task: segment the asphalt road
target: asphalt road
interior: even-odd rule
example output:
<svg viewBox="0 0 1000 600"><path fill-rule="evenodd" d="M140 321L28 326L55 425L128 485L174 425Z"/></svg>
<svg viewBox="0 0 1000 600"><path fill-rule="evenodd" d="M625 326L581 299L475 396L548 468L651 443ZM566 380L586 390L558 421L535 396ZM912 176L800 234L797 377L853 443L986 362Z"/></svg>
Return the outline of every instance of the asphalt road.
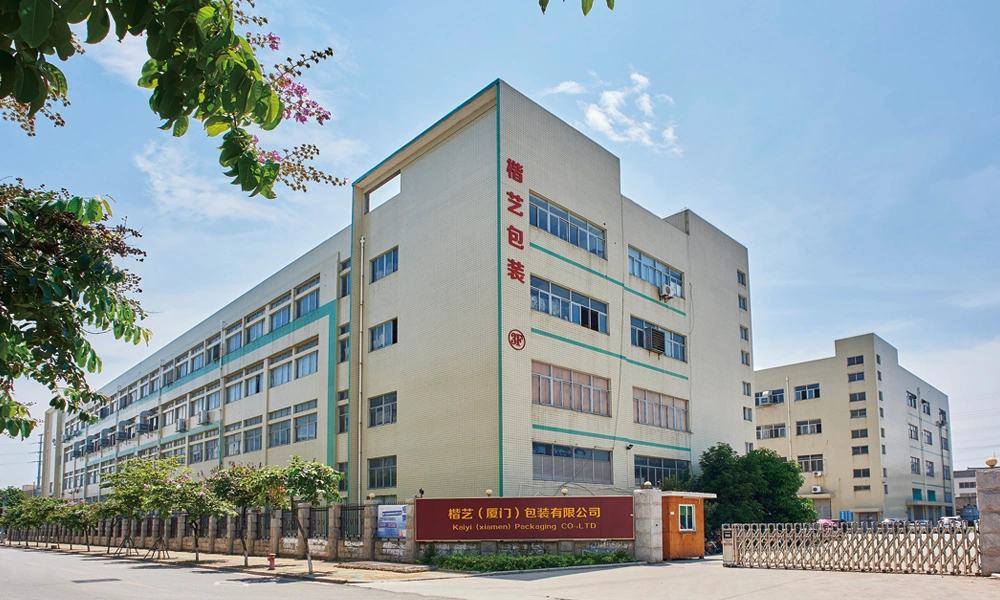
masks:
<svg viewBox="0 0 1000 600"><path fill-rule="evenodd" d="M443 597L434 595L419 595L361 588L355 586L313 582L284 578L275 578L209 569L159 565L154 563L104 557L84 557L50 551L0 547L0 599L53 600L69 599L148 600L187 600L229 598L237 597L243 600L274 600L288 598L303 600L336 598L340 600L423 600Z"/></svg>

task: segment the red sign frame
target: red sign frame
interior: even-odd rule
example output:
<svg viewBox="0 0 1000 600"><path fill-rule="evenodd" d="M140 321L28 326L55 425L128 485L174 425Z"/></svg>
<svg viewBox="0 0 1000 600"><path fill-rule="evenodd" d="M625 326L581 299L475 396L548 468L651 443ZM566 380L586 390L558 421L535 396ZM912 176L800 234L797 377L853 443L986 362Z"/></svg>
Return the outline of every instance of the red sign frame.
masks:
<svg viewBox="0 0 1000 600"><path fill-rule="evenodd" d="M415 514L416 541L423 542L565 540L634 540L634 504L632 496L595 496L591 497L536 497L416 499Z"/></svg>

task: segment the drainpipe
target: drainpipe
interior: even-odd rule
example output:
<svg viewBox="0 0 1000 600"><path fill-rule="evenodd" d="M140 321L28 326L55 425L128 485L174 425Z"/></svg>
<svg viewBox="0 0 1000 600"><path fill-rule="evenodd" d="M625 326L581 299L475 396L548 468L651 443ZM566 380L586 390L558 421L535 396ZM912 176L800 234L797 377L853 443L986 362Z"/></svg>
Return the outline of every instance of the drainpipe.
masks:
<svg viewBox="0 0 1000 600"><path fill-rule="evenodd" d="M356 351L358 358L359 369L358 384L358 401L357 405L358 413L357 417L358 427L358 460L357 464L358 494L359 503L362 496L363 489L362 448L363 426L363 405L364 397L363 374L364 339L364 301L365 261L365 238L363 235L360 239L360 262L356 265L352 265L352 268L359 269L360 279L359 290L359 325L356 339L360 340Z"/></svg>
<svg viewBox="0 0 1000 600"><path fill-rule="evenodd" d="M786 435L788 442L788 461L796 461L792 453L792 433L793 424L791 420L790 409L791 400L789 386L789 377L785 376L785 396L786 412L788 423L786 430Z"/></svg>

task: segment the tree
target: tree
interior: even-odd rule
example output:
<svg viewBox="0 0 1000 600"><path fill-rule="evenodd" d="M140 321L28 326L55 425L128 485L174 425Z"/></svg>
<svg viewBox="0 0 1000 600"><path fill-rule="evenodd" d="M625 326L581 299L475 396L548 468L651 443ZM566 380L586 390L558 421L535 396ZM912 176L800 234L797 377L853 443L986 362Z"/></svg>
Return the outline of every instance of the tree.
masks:
<svg viewBox="0 0 1000 600"><path fill-rule="evenodd" d="M8 545L11 543L11 532L20 528L21 506L27 498L26 494L19 488L10 486L0 493L0 529L2 529L7 537Z"/></svg>
<svg viewBox="0 0 1000 600"><path fill-rule="evenodd" d="M701 473L694 481L693 488L698 491L716 493L717 500L707 501L705 511L707 531L717 531L725 523L783 523L814 522L818 517L809 500L798 497L797 493L804 481L799 464L787 461L772 451L764 449L756 449L740 457L728 444L721 443L708 449L702 455L699 462Z"/></svg>
<svg viewBox="0 0 1000 600"><path fill-rule="evenodd" d="M90 388L85 375L101 370L101 361L88 340L86 333L111 331L116 339L137 343L149 340L149 331L138 324L146 315L132 294L139 291L137 277L114 261L129 258L143 259L145 253L129 245L140 234L123 224L109 228L110 203L102 197L82 198L68 193L24 188L22 181L0 184L0 430L13 437L27 438L36 424L27 407L14 399L14 381L22 376L46 386L52 395L50 406L78 413L83 421L97 421L91 411L105 398Z"/></svg>
<svg viewBox="0 0 1000 600"><path fill-rule="evenodd" d="M66 527L71 532L70 539L70 550L73 545L73 533L83 531L88 553L90 549L90 531L99 520L100 514L98 503L88 503L82 500L75 500L61 505L56 511L55 517L58 523Z"/></svg>
<svg viewBox="0 0 1000 600"><path fill-rule="evenodd" d="M26 499L17 506L18 518L17 527L36 531L36 548L39 544L42 536L42 526L52 524L52 517L57 508L66 500L34 496Z"/></svg>
<svg viewBox="0 0 1000 600"><path fill-rule="evenodd" d="M339 489L339 483L343 475L328 465L313 461L305 461L296 455L291 457L288 466L278 471L278 488L280 492L280 501L274 506L281 510L290 510L301 540L308 538L298 515L297 505L303 502L314 506L322 503L343 502ZM307 542L306 552L309 574L313 573L311 552Z"/></svg>
<svg viewBox="0 0 1000 600"><path fill-rule="evenodd" d="M127 555L133 552L137 555L132 538L132 520L141 519L151 508L151 499L163 488L174 483L170 475L181 466L177 458L161 459L136 459L127 460L118 471L104 474L100 487L113 491L107 502L108 509L117 514L119 519L125 518L127 525L127 530L120 543L116 554L124 551ZM162 527L151 551L163 544Z"/></svg>
<svg viewBox="0 0 1000 600"><path fill-rule="evenodd" d="M206 483L215 495L224 502L240 510L240 517L239 537L243 548L244 566L248 566L247 525L247 510L252 507L272 506L281 502L278 486L278 470L274 467L268 467L231 463L229 468L215 471Z"/></svg>
<svg viewBox="0 0 1000 600"><path fill-rule="evenodd" d="M594 0L581 0L582 9L584 16L587 16L593 7ZM543 14L544 14L549 4L549 0L539 0L539 5ZM614 8L615 0L606 0L606 3L609 10L613 10Z"/></svg>
<svg viewBox="0 0 1000 600"><path fill-rule="evenodd" d="M195 561L199 560L198 538L201 531L198 517L204 515L217 516L236 514L230 505L219 498L205 482L194 481L191 476L192 470L186 467L162 484L152 486L145 498L144 505L145 512L154 514L164 521L176 512L184 512L192 519L191 524L194 531L194 541ZM149 552L155 556L168 553L161 531Z"/></svg>
<svg viewBox="0 0 1000 600"><path fill-rule="evenodd" d="M248 128L273 129L287 117L303 123L314 118L321 125L331 115L309 98L306 88L296 81L303 70L333 55L331 48L281 62L266 71L257 60L257 51L279 48L280 39L272 33L236 34L236 26L263 27L268 20L251 12L254 0L0 0L0 110L5 120L18 121L30 136L34 134L35 118L40 113L58 126L66 124L53 103L67 104L69 88L67 78L52 59L63 62L84 51L70 25L86 22L86 45L104 42L114 24L114 37L145 36L149 59L136 76L140 86L152 90L149 106L164 121L161 127L179 137L186 133L192 119L201 123L209 136L223 135L219 162L240 189L274 199L273 185L279 180L294 189L305 189L306 182L322 182L337 185L346 183L304 164L320 152L315 146L304 144L285 151L285 156L262 150Z"/></svg>

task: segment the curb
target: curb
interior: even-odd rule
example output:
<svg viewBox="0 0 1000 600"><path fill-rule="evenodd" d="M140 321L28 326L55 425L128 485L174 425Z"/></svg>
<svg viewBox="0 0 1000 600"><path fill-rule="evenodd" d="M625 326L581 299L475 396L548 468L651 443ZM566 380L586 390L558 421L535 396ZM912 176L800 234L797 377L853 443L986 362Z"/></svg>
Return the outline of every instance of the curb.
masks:
<svg viewBox="0 0 1000 600"><path fill-rule="evenodd" d="M449 571L459 573L466 573L474 577L490 577L504 575L532 573L539 573L565 571L571 571L591 569L602 569L632 566L646 565L648 563L636 561L632 562L594 565L578 565L563 567L555 567L535 569L527 569L508 571L496 571L479 573L458 571Z"/></svg>

